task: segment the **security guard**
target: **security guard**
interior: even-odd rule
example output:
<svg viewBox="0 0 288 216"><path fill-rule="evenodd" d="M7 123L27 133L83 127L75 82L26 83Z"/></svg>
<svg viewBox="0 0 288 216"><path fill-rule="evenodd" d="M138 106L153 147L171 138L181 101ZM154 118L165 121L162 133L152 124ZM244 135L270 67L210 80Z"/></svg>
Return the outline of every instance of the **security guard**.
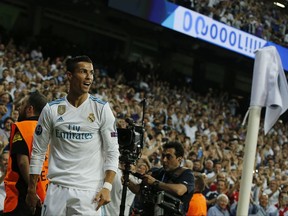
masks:
<svg viewBox="0 0 288 216"><path fill-rule="evenodd" d="M10 146L10 153L7 172L4 182L5 182L6 197L4 203L4 215L25 216L33 214L25 202L29 178L29 167L32 148L33 135L37 124L38 117L40 114L47 101L46 97L38 92L34 92L24 97L18 109L19 111L19 122L12 125L9 144ZM37 185L37 193L42 203L43 202L46 194L46 188L49 180L46 178L48 170L48 157L47 153L42 170L42 175L39 177ZM35 215L41 215L41 204L40 202Z"/></svg>

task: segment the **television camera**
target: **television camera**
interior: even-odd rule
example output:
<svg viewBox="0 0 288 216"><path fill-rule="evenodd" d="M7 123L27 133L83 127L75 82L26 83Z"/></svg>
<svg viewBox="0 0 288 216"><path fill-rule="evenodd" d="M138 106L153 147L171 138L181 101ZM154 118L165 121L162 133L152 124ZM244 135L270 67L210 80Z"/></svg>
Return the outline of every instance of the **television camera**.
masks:
<svg viewBox="0 0 288 216"><path fill-rule="evenodd" d="M122 195L120 209L120 216L124 216L126 196L129 179L129 173L131 164L133 164L139 159L141 155L141 151L143 147L144 129L144 117L146 101L145 102L145 99L141 102L143 106L142 127L135 124L133 120L129 119L124 120L128 123L128 124L126 128L117 128L118 140L120 154L119 161L124 164L125 169L123 171L124 177Z"/></svg>
<svg viewBox="0 0 288 216"><path fill-rule="evenodd" d="M125 120L128 124L127 128L117 128L118 140L120 155L120 159L119 157L120 162L132 164L136 162L139 158L141 154L141 151L143 147L143 141L144 127L142 126L136 126L133 120L127 119Z"/></svg>
<svg viewBox="0 0 288 216"><path fill-rule="evenodd" d="M144 203L148 204L148 206L154 206L154 216L164 215L168 215L181 216L185 215L184 206L182 201L178 198L172 195L167 192L156 189L152 186L144 186L141 191ZM143 179L143 175L142 175L138 173L130 172L131 174L140 179Z"/></svg>

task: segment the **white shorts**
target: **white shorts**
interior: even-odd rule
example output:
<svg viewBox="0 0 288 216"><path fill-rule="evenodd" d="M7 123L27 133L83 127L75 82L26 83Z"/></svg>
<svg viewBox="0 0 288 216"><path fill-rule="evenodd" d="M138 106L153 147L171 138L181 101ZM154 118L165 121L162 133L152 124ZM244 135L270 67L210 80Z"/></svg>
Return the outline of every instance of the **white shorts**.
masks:
<svg viewBox="0 0 288 216"><path fill-rule="evenodd" d="M50 183L48 187L46 197L42 206L42 211L41 216L70 216L74 215L93 216L101 216L101 208L96 212L97 204L93 201L98 191L82 190L71 188L64 187L51 183ZM101 188L99 186L99 191Z"/></svg>

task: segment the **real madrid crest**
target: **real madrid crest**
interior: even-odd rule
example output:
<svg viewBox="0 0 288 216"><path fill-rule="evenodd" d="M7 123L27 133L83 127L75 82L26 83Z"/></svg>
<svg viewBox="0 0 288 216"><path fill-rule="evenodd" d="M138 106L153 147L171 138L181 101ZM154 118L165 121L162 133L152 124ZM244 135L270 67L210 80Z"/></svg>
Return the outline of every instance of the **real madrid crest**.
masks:
<svg viewBox="0 0 288 216"><path fill-rule="evenodd" d="M90 122L94 122L95 121L95 117L93 113L90 113L88 117L88 119Z"/></svg>
<svg viewBox="0 0 288 216"><path fill-rule="evenodd" d="M59 115L63 115L66 111L66 106L64 105L59 105L57 111L57 112Z"/></svg>

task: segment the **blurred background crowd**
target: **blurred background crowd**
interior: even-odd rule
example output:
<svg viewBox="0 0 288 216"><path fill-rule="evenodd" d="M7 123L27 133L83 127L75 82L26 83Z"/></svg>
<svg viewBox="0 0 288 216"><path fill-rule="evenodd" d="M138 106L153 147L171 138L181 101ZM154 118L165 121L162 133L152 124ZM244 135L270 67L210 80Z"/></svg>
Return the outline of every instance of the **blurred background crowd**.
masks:
<svg viewBox="0 0 288 216"><path fill-rule="evenodd" d="M205 185L203 193L210 207L216 204L218 194L226 194L229 199L226 205L231 215L238 199L246 134L246 125L242 125L243 119L243 110L237 98L233 97L228 93L209 87L204 94L194 91L190 83L180 80L178 85L173 85L160 77L154 66L140 58L134 61L115 59L108 64L95 63L95 80L91 88L91 94L109 103L120 126L125 126L127 118L131 119L141 126L143 122L145 130L142 157L146 170L160 166L161 146L168 141L177 141L183 144L185 149L185 157L183 161L183 165L193 170L195 175L203 178ZM7 164L5 145L7 146L12 122L17 122L19 114L17 109L21 98L33 91L37 90L47 96L49 101L65 96L69 90L69 85L65 76L65 62L70 55L62 55L51 58L43 52L41 42L36 46L23 43L16 44L12 37L2 31L0 38L0 149L2 156L0 163L1 174L4 175ZM264 136L263 122L261 122L257 146L251 201L252 205L261 205L276 215L288 211L287 205L288 201L288 127L287 122L280 119L269 133ZM286 31L287 16L274 9L267 8L263 2L250 1L246 0L238 1L221 1L213 0L185 1L172 1L183 5L232 26L286 46L288 42ZM144 115L142 107L144 98L147 104ZM4 193L0 186L0 195ZM142 161L139 166L143 166Z"/></svg>

